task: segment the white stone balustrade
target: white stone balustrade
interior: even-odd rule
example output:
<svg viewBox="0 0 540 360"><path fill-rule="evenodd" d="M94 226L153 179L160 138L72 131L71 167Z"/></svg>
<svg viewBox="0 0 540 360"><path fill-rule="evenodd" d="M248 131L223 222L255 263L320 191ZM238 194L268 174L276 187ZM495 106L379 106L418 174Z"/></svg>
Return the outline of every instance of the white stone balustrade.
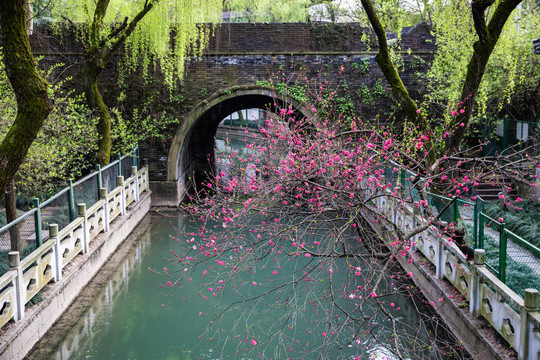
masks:
<svg viewBox="0 0 540 360"><path fill-rule="evenodd" d="M148 190L148 172L146 167L138 171L133 168L131 177L125 181L122 176L118 176L118 186L108 194L106 189L101 189L100 198L93 206L87 209L85 204L78 204L79 216L62 229L58 229L58 225L52 223L49 228L49 240L21 261L18 252L9 252L9 259L10 268L0 279L0 329L10 320L21 320L24 316L25 304L51 281L59 282L62 278L62 269L79 254L88 252L92 240L102 232L108 232L109 224L119 216L125 215L127 207L140 199L140 194Z"/></svg>
<svg viewBox="0 0 540 360"><path fill-rule="evenodd" d="M436 277L440 279L446 278L469 302L469 310L475 316L483 316L517 352L520 360L540 360L540 313L538 307L538 291L533 289L526 289L523 298L513 291L488 270L484 264L485 260L485 250L475 250L475 259L468 259L452 240L444 235L433 226L415 236L409 253L414 257L415 250L423 254L435 267ZM378 212L388 217L404 232L410 231L413 224L417 226L425 223L425 219L408 206L393 198L387 194L383 193L374 202Z"/></svg>

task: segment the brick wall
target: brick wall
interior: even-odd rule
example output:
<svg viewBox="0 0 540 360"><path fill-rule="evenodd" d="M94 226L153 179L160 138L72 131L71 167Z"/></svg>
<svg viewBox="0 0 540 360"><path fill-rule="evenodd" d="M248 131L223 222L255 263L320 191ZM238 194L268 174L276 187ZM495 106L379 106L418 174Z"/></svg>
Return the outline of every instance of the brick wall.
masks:
<svg viewBox="0 0 540 360"><path fill-rule="evenodd" d="M393 116L400 118L399 108L391 96L389 86L375 61L377 43L371 33L357 24L328 24L293 23L289 24L223 24L216 27L214 36L210 39L208 48L200 59L191 59L187 62L184 79L178 81L179 87L171 92L163 86L159 72L152 73L149 82L141 81L140 73L130 75L121 90L117 82L119 54L116 60L107 64L98 82L107 105L125 110L127 118L134 108L139 108L145 114L159 114L163 111L181 120L196 105L213 93L240 85L250 85L275 77L281 69L292 78L307 76L312 79L319 78L337 83L339 92L354 104L358 116L369 119L379 116L383 119ZM66 31L61 37L50 30L42 28L37 30L31 39L33 51L41 57L40 66L44 67L63 62L63 67L57 68L57 74L73 77L66 85L79 89L84 58L83 49L72 33ZM421 94L424 88L415 73L424 72L436 46L426 24L420 24L414 28L404 29L401 42L404 64L401 74L404 82L414 96ZM150 139L141 145L141 156L149 159L151 179L159 181L166 179L166 161L171 140L177 128L173 127L166 130L165 139ZM364 32L368 41L360 41ZM125 98L118 99L122 89ZM344 69L341 75L337 75L340 68Z"/></svg>

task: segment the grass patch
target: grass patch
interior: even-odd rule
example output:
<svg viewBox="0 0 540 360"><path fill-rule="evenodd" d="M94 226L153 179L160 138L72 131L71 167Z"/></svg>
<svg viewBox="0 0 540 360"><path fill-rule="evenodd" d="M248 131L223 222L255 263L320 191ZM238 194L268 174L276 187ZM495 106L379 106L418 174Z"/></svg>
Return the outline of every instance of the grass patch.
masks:
<svg viewBox="0 0 540 360"><path fill-rule="evenodd" d="M507 256L506 265L506 285L523 298L525 289L529 288L533 288L540 291L540 276L535 273L528 265L523 263L514 261L510 256ZM484 249L486 252L486 265L488 265L497 272L499 271L499 245L498 240L487 234L484 234ZM466 225L466 229L468 233L472 233L473 229L471 225ZM538 259L538 265L540 268L540 259Z"/></svg>

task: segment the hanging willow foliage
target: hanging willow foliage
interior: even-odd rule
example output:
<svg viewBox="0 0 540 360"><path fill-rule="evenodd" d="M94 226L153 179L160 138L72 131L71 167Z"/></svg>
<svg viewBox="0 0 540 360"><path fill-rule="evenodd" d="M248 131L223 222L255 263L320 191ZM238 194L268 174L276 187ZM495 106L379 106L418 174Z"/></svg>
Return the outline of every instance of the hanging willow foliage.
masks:
<svg viewBox="0 0 540 360"><path fill-rule="evenodd" d="M111 0L106 6L101 26L93 30L90 24L95 23L96 8L100 3L93 0L81 0L57 3L54 10L57 16L68 19L71 23L82 25L77 27L83 39L90 44L103 41L104 46L112 46L117 31L124 23L129 24L145 6L152 5L151 10L146 13L129 36L124 39L125 55L122 68L129 73L142 70L142 77L146 78L150 65L159 65L159 69L164 75L166 85L173 87L175 83L174 78L182 78L185 58L192 55L199 56L207 44L214 26L200 26L204 23L214 24L219 22L221 18L223 0L137 0L128 2L121 0Z"/></svg>
<svg viewBox="0 0 540 360"><path fill-rule="evenodd" d="M537 37L540 30L539 7L531 0L524 0L508 19L488 63L476 97L476 110L473 116L473 121L498 114L504 106L514 99L520 93L527 93L536 87L538 83L540 58L534 55L532 40ZM463 83L455 79L464 79L467 71L467 65L473 53L473 43L479 39L475 31L469 2L465 0L453 1L437 0L434 5L432 14L433 30L436 39L437 51L429 71L425 74L428 86L426 98L431 104L444 104L448 110L444 113L446 117L451 117L451 112L460 100ZM490 21L493 11L486 13L486 21Z"/></svg>
<svg viewBox="0 0 540 360"><path fill-rule="evenodd" d="M226 0L226 8L236 12L236 16L239 16L241 21L258 22L305 22L308 18L308 8L315 2L308 0Z"/></svg>

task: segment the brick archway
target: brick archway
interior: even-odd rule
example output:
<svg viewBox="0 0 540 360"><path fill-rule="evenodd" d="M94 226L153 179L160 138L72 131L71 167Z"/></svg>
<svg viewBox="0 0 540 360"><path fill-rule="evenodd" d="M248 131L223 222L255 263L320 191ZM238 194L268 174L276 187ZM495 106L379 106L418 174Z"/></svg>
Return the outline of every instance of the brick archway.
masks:
<svg viewBox="0 0 540 360"><path fill-rule="evenodd" d="M279 108L291 106L297 117L307 117L311 116L301 105L298 101L286 96L281 96L269 89L256 86L244 86L221 91L204 100L185 117L175 133L168 153L167 164L167 184L163 185L168 188L168 204L181 201L186 190L190 188L193 182L198 183L206 176L206 172L213 167L214 146L215 142L214 138L219 124L225 117L237 111L250 108L269 109ZM160 203L167 199L163 198Z"/></svg>

